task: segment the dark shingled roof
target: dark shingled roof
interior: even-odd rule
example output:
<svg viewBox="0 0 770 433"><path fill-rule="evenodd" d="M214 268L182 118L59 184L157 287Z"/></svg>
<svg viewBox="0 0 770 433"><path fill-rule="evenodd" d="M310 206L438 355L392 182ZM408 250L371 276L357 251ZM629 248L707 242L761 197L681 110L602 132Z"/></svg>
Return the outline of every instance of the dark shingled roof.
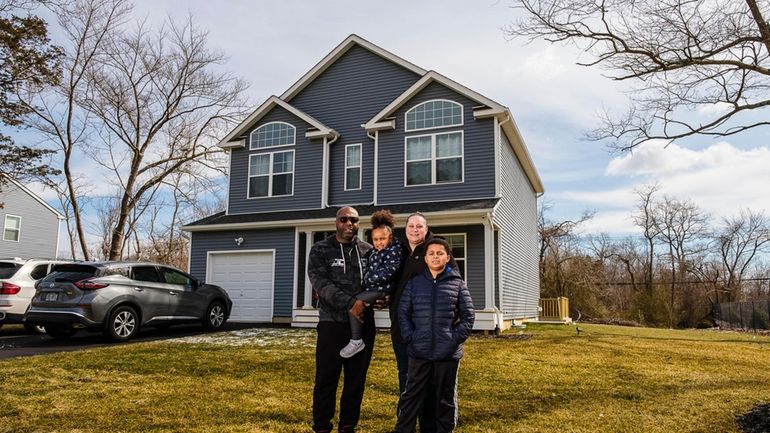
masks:
<svg viewBox="0 0 770 433"><path fill-rule="evenodd" d="M184 227L195 227L211 225L236 224L244 223L314 219L334 218L340 206L320 209L293 211L284 211L231 215L225 215L224 211L211 215L186 225ZM481 200L468 200L388 205L353 205L360 215L369 215L378 209L388 208L394 215L403 214L408 214L418 211L424 213L492 209L499 199L483 199Z"/></svg>

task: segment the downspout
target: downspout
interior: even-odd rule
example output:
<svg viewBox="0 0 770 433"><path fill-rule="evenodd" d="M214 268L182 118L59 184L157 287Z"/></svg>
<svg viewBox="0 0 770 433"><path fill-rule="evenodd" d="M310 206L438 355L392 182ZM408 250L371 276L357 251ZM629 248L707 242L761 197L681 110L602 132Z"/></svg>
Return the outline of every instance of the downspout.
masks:
<svg viewBox="0 0 770 433"><path fill-rule="evenodd" d="M495 197L501 197L501 185L502 157L501 153L502 143L502 126L507 122L511 120L511 117L506 114L505 118L501 123L496 116L494 119L496 124L494 132L495 138L495 150L494 154L495 170Z"/></svg>
<svg viewBox="0 0 770 433"><path fill-rule="evenodd" d="M329 197L329 170L330 148L331 144L332 144L338 140L339 136L338 134L333 134L333 138L329 141L326 137L324 140L323 157L322 168L322 187L321 208L327 208L329 205L328 201Z"/></svg>
<svg viewBox="0 0 770 433"><path fill-rule="evenodd" d="M378 131L375 131L373 136L371 132L367 131L366 135L374 141L374 155L373 182L373 199L372 204L376 206L378 201Z"/></svg>

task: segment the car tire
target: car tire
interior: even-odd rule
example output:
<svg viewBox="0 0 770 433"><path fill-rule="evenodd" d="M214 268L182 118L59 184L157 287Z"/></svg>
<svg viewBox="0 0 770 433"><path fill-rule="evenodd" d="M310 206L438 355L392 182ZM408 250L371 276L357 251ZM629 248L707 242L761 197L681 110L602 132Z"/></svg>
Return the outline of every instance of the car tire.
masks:
<svg viewBox="0 0 770 433"><path fill-rule="evenodd" d="M44 334L46 333L46 329L44 326L40 325L34 325L26 323L24 325L25 330L29 333L34 334Z"/></svg>
<svg viewBox="0 0 770 433"><path fill-rule="evenodd" d="M74 335L78 331L71 326L65 325L58 326L52 325L44 327L46 334L55 339L59 340L63 340L68 339Z"/></svg>
<svg viewBox="0 0 770 433"><path fill-rule="evenodd" d="M126 341L136 336L139 331L139 317L135 309L127 305L123 305L115 308L110 314L106 323L104 332L107 337L114 341L119 342Z"/></svg>
<svg viewBox="0 0 770 433"><path fill-rule="evenodd" d="M225 304L221 301L216 300L209 304L206 310L205 315L202 320L204 328L208 331L217 331L223 328L226 321L226 309Z"/></svg>

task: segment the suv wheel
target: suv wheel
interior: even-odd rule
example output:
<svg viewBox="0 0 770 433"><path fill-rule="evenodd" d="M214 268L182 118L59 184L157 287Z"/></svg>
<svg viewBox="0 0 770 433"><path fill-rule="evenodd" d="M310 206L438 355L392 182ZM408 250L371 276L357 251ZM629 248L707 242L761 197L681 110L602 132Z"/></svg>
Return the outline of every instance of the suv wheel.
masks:
<svg viewBox="0 0 770 433"><path fill-rule="evenodd" d="M139 318L134 308L124 305L114 309L111 313L106 324L105 335L114 341L126 341L135 336L139 330Z"/></svg>
<svg viewBox="0 0 770 433"><path fill-rule="evenodd" d="M25 323L24 326L27 332L34 334L45 334L47 329L43 326L39 325L34 325Z"/></svg>
<svg viewBox="0 0 770 433"><path fill-rule="evenodd" d="M207 307L205 316L203 319L204 328L208 331L217 331L224 327L226 311L224 303L220 301L214 301Z"/></svg>
<svg viewBox="0 0 770 433"><path fill-rule="evenodd" d="M50 336L55 339L67 339L73 336L77 331L77 330L68 325L58 326L54 325L50 325L45 327L45 332Z"/></svg>

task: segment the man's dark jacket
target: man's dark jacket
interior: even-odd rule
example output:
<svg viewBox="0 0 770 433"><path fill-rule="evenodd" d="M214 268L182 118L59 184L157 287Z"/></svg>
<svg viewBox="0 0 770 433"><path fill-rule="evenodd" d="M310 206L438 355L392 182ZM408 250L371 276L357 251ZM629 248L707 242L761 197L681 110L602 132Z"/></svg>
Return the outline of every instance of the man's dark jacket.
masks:
<svg viewBox="0 0 770 433"><path fill-rule="evenodd" d="M409 279L423 272L427 267L425 260L426 243L434 238L433 233L429 231L426 235L424 242L419 245L410 253L408 241L404 243L404 255L406 258L402 270L401 277L395 289L391 292L391 296L389 308L389 314L391 326L391 336L394 341L403 343L401 336L400 327L398 319L398 306L401 298L401 294ZM448 265L454 269L458 269L457 264L452 256Z"/></svg>
<svg viewBox="0 0 770 433"><path fill-rule="evenodd" d="M333 235L314 244L311 249L308 261L308 275L313 289L319 297L319 321L348 322L348 311L356 301L355 295L362 291L362 270L366 270L366 255L372 246L354 236L352 248L346 249Z"/></svg>
<svg viewBox="0 0 770 433"><path fill-rule="evenodd" d="M463 356L462 344L469 336L473 327L475 316L470 294L465 283L455 269L448 266L435 279L428 269L410 280L403 290L398 309L402 338L408 345L408 353L410 357L429 361L458 360Z"/></svg>

